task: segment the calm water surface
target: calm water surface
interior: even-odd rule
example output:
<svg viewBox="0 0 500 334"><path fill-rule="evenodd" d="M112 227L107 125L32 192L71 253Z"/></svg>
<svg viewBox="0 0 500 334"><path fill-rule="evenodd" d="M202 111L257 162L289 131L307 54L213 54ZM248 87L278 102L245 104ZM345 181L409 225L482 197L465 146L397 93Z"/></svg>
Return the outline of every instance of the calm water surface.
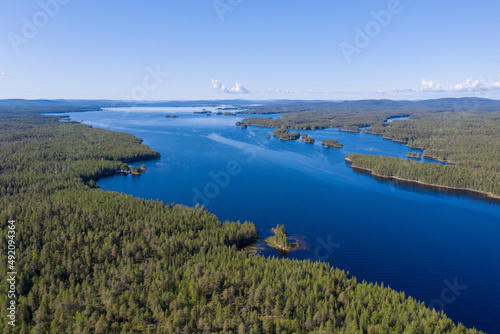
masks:
<svg viewBox="0 0 500 334"><path fill-rule="evenodd" d="M203 109L199 108L132 108L70 114L71 119L102 128L131 133L144 139L144 143L162 154L159 160L143 162L149 169L141 176L113 176L99 180L100 187L105 190L122 192L139 197L192 206L197 202L204 205L222 220L253 221L264 238L272 234L270 229L278 224L285 224L289 235L301 239L305 248L287 255L291 258L321 260L347 271L361 281L380 282L445 312L454 321L492 333L500 333L497 319L500 314L500 244L500 203L484 199L401 186L388 182L377 181L369 175L353 171L344 160L347 153L361 153L405 157L412 149L374 135L346 133L331 129L304 132L316 139L316 144L306 144L299 141L282 141L271 136L272 129L252 127L242 129L234 124L245 116L208 116L192 113ZM343 149L323 149L321 139L336 139L345 145ZM264 255L281 256L271 250L266 250ZM174 119L166 119L165 115L180 115Z"/></svg>

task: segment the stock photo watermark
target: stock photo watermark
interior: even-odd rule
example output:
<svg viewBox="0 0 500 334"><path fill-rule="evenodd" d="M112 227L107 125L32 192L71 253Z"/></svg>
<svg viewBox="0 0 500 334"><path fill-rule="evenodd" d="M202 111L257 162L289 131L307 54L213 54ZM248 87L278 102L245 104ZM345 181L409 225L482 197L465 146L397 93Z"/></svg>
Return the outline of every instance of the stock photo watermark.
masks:
<svg viewBox="0 0 500 334"><path fill-rule="evenodd" d="M390 0L385 9L377 11L374 10L370 12L372 19L365 24L363 28L357 26L353 28L355 33L352 42L341 42L339 45L343 55L349 65L352 61L353 54L359 55L363 50L369 46L374 39L380 35L384 28L387 28L391 23L394 17L402 13L403 11L403 7L400 0Z"/></svg>
<svg viewBox="0 0 500 334"><path fill-rule="evenodd" d="M19 53L21 45L26 45L39 34L40 30L44 28L54 17L58 15L62 6L67 4L72 0L40 0L38 3L40 10L36 11L30 18L26 17L21 17L22 25L19 33L10 32L6 35L12 48L15 53Z"/></svg>
<svg viewBox="0 0 500 334"><path fill-rule="evenodd" d="M193 201L193 206L200 204L204 205L205 207L209 205L211 201L220 195L221 191L228 187L233 177L240 175L243 171L243 167L235 158L226 163L225 169L216 173L212 171L208 173L211 180L204 185L201 190L197 188L193 189L194 196ZM246 144L241 144L238 148L246 155L245 162L249 163L255 159L257 155L256 149L250 145Z"/></svg>
<svg viewBox="0 0 500 334"><path fill-rule="evenodd" d="M8 297L7 311L8 325L15 327L16 319L16 281L17 277L16 264L16 228L14 220L9 220L7 228L7 274L6 281L8 282L7 299Z"/></svg>
<svg viewBox="0 0 500 334"><path fill-rule="evenodd" d="M445 310L446 305L452 304L469 286L463 285L459 285L457 276L455 277L453 283L446 279L443 282L446 287L441 291L440 299L435 299L430 302L428 306L431 309L435 309L436 312L440 312Z"/></svg>
<svg viewBox="0 0 500 334"><path fill-rule="evenodd" d="M129 93L122 94L121 99L124 100L142 101L148 99L149 93L159 88L160 86L170 74L166 72L162 72L159 65L156 65L155 69L149 66L146 67L145 71L148 73L144 76L140 85L137 85L132 88Z"/></svg>
<svg viewBox="0 0 500 334"><path fill-rule="evenodd" d="M226 13L234 11L235 8L239 6L243 3L243 0L214 0L213 3L214 8L217 14L221 21L224 21Z"/></svg>
<svg viewBox="0 0 500 334"><path fill-rule="evenodd" d="M326 240L321 237L316 238L316 240L319 245L315 248L313 252L313 256L304 260L317 261L325 261L333 255L337 249L341 248L341 244L333 242L330 235L326 236Z"/></svg>

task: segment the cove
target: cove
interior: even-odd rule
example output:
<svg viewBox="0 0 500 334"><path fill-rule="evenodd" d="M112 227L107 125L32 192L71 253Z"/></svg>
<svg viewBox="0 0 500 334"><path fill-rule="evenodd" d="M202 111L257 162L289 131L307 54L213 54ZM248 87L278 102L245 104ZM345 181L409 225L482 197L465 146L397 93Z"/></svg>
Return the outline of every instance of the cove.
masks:
<svg viewBox="0 0 500 334"><path fill-rule="evenodd" d="M193 114L202 107L188 108L128 108L69 114L70 119L94 126L129 133L144 139L144 144L161 153L161 159L132 164L138 166L145 164L148 170L140 176L116 175L98 180L102 190L127 193L138 197L191 206L197 203L203 204L221 220L253 221L264 239L272 235L271 228L284 223L289 234L302 242L303 248L286 255L291 258L325 261L348 272L359 280L381 283L445 312L453 321L491 333L499 333L496 316L500 313L500 288L500 248L497 243L500 232L500 202L461 194L405 186L377 179L367 174L354 171L344 159L349 152L404 157L415 150L375 135L340 132L334 129L303 131L316 140L315 145L296 141L282 141L272 136L272 129L251 127L243 129L234 125L245 116L232 116ZM344 144L342 149L325 149L321 144L321 139L334 139ZM282 256L268 248L262 253L266 256ZM279 117L279 115L263 115L258 117ZM178 118L164 118L175 114Z"/></svg>

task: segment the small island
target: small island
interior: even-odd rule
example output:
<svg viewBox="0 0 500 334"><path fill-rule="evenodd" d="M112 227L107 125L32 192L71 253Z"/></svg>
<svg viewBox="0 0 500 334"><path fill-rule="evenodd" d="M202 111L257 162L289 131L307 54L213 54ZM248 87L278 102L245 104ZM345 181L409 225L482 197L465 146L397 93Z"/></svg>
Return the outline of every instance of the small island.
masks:
<svg viewBox="0 0 500 334"><path fill-rule="evenodd" d="M277 137L281 140L295 140L299 139L300 135L300 133L299 132L293 133L289 132L288 128L278 128L280 129L275 129L273 132L273 136Z"/></svg>
<svg viewBox="0 0 500 334"><path fill-rule="evenodd" d="M297 249L300 247L299 243L291 242L288 239L287 233L286 233L284 225L280 225L278 224L276 228L272 229L275 235L266 239L267 244L277 250L282 251L287 253Z"/></svg>
<svg viewBox="0 0 500 334"><path fill-rule="evenodd" d="M306 134L304 133L302 136L302 138L300 140L305 143L309 144L313 144L315 143L315 139L311 137L310 137Z"/></svg>
<svg viewBox="0 0 500 334"><path fill-rule="evenodd" d="M329 140L326 139L322 140L322 145L326 148L328 149L332 147L335 148L343 148L343 144L342 144L335 140Z"/></svg>
<svg viewBox="0 0 500 334"><path fill-rule="evenodd" d="M409 152L407 155L408 159L409 158L421 159L422 155L420 152Z"/></svg>
<svg viewBox="0 0 500 334"><path fill-rule="evenodd" d="M141 175L147 168L146 167L144 164L139 167L123 164L121 167L119 172L123 174Z"/></svg>
<svg viewBox="0 0 500 334"><path fill-rule="evenodd" d="M225 112L224 111L223 116L237 116L237 114L232 112Z"/></svg>
<svg viewBox="0 0 500 334"><path fill-rule="evenodd" d="M247 125L245 124L241 124L241 128L243 129L247 129Z"/></svg>
<svg viewBox="0 0 500 334"><path fill-rule="evenodd" d="M237 110L240 108L236 107L220 107L215 110L225 110L223 111L232 110Z"/></svg>
<svg viewBox="0 0 500 334"><path fill-rule="evenodd" d="M180 116L176 115L169 115L165 116L165 118L177 118Z"/></svg>

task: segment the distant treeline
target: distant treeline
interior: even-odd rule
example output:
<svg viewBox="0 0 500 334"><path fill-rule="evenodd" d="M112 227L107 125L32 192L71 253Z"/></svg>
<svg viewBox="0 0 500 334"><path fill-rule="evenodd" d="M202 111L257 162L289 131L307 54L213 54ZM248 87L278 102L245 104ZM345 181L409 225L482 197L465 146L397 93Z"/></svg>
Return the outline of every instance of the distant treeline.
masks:
<svg viewBox="0 0 500 334"><path fill-rule="evenodd" d="M500 101L476 98L464 98L462 99L441 99L435 100L413 101L371 100L335 102L291 102L279 104L267 104L257 107L253 107L253 111L244 113L266 114L283 113L279 119L263 118L247 118L241 122L247 125L276 128L285 127L290 129L309 130L314 130L328 128L338 128L356 133L359 129L377 124L384 124L388 119L396 117L407 117L414 118L415 114L427 113L428 114L448 112L454 112L458 113L472 111L492 112L500 110Z"/></svg>

